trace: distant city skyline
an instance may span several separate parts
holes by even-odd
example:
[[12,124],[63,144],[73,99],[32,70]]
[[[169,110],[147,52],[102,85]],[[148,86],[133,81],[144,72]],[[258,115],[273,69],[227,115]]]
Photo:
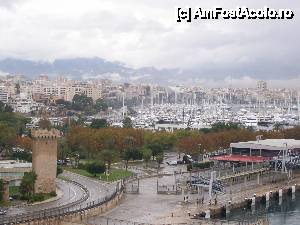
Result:
[[108,79],[114,82],[121,83],[143,84],[169,86],[179,85],[188,86],[198,86],[210,88],[227,88],[231,87],[236,88],[255,88],[258,80],[265,80],[270,88],[278,88],[299,89],[300,77],[288,78],[283,78],[285,77],[271,79],[252,77],[245,75],[240,77],[231,75],[226,75],[224,72],[224,77],[217,78],[215,77],[209,77],[197,76],[197,74],[186,74],[182,76],[185,72],[181,70],[159,70],[153,67],[135,69],[125,66],[119,62],[110,62],[100,58],[76,58],[72,59],[58,59],[53,64],[46,62],[11,59],[0,60],[0,77],[4,78],[7,75],[23,75],[30,79],[34,79],[41,75],[48,75],[50,79],[54,79],[59,76],[63,76],[69,79],[76,80]]

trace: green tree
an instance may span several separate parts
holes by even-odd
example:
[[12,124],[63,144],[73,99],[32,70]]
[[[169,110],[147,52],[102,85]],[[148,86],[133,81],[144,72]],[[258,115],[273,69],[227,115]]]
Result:
[[24,132],[25,134],[25,127],[26,123],[30,122],[30,118],[26,118],[20,114],[15,113],[11,112],[12,110],[10,106],[6,105],[2,102],[0,100],[0,122],[7,125],[8,126],[14,128],[17,134],[22,135]]
[[104,163],[97,162],[97,163],[95,162],[93,163],[87,164],[86,167],[87,172],[88,172],[94,176],[95,178],[97,174],[100,173],[104,173],[105,171],[105,167]]
[[65,101],[64,99],[58,99],[54,102],[58,105],[60,105],[67,108],[71,108],[69,107],[73,104],[69,101]]
[[240,128],[238,123],[229,122],[227,123],[221,122],[217,122],[218,123],[214,123],[212,126],[211,131],[216,132],[217,132],[225,130],[229,130],[233,129],[236,130]]
[[132,128],[133,126],[132,121],[129,117],[125,117],[123,121],[123,128]]
[[15,143],[16,136],[16,132],[15,129],[7,125],[0,122],[0,153],[10,154],[12,148]]
[[70,159],[72,167],[77,168],[78,168],[80,161],[80,155],[78,151],[73,151],[75,152],[68,153],[67,155]]
[[4,180],[0,179],[0,203],[3,199],[3,190],[4,192],[3,187],[3,181]]
[[152,155],[152,152],[149,148],[145,147],[142,149],[142,154],[145,164],[146,162],[146,167],[147,167]]
[[108,107],[108,106],[104,99],[97,99],[94,108],[95,106],[96,110],[101,111],[107,111]]
[[87,95],[81,94],[82,95],[75,94],[72,100],[72,108],[75,110],[83,111],[87,111],[91,110],[91,109],[93,105],[93,99],[90,97],[85,96]]
[[132,156],[131,153],[130,149],[126,149],[123,153],[122,155],[122,159],[125,160],[125,168],[127,172],[128,167],[128,163]]
[[154,156],[155,158],[158,154],[162,154],[163,152],[163,147],[160,143],[156,142],[151,142],[153,143],[149,143],[147,146],[147,148],[149,148],[151,150],[153,158],[154,160]]
[[109,126],[109,125],[106,119],[93,119],[91,124],[90,127],[93,128],[105,128]]
[[62,166],[57,166],[57,172],[56,176],[57,176],[63,173],[63,169]]
[[34,193],[34,187],[36,180],[37,176],[35,172],[33,171],[31,172],[25,172],[20,185],[20,192],[23,198],[29,200],[33,197]]
[[122,157],[125,161],[125,166],[127,171],[128,165],[128,163],[131,158],[133,160],[142,159],[142,155],[140,151],[137,149],[133,147],[134,148],[129,148],[125,149],[125,150],[122,155]]
[[113,160],[114,158],[115,153],[113,149],[105,149],[101,152],[101,156],[103,160],[107,165],[107,170],[109,171]]
[[58,142],[58,159],[64,160],[67,156],[68,155],[72,152],[71,151],[67,142],[65,138],[60,138]]
[[1,101],[0,102],[0,112],[9,113],[13,112],[13,108],[9,105],[4,103]]
[[122,155],[122,157],[125,161],[125,166],[127,171],[128,166],[128,163],[131,158],[132,160],[133,154],[133,152],[135,140],[132,136],[127,136],[124,141],[124,145],[125,147],[124,151]]
[[160,164],[162,163],[164,158],[163,153],[158,153],[160,154],[156,155],[156,161],[158,164],[158,170],[160,168]]

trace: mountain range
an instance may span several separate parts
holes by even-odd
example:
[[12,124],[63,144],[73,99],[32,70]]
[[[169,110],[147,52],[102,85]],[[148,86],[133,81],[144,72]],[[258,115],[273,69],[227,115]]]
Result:
[[46,74],[50,77],[54,77],[58,75],[63,75],[75,79],[83,79],[106,78],[121,82],[144,83],[142,82],[148,83],[167,84],[174,83],[175,80],[178,81],[180,70],[176,69],[159,69],[152,67],[145,67],[137,69],[131,68],[119,62],[111,62],[97,57],[92,58],[79,58],[57,59],[52,62],[36,61],[11,58],[0,60],[0,71],[5,74],[20,75],[24,75],[29,78],[34,78],[42,74]]

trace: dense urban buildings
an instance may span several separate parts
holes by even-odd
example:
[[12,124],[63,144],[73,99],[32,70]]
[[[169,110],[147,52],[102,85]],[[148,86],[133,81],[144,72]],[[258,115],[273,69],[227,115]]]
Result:
[[[46,75],[41,75],[36,78],[30,79],[20,75],[9,75],[1,79],[0,97],[2,102],[11,106],[13,111],[26,114],[31,120],[27,127],[36,127],[39,120],[45,113],[53,125],[62,125],[72,116],[81,111],[86,123],[89,124],[93,118],[104,118],[113,126],[121,126],[123,118],[127,116],[131,118],[134,127],[172,131],[177,129],[188,128],[195,129],[209,127],[216,122],[233,122],[257,129],[267,129],[270,125],[291,126],[299,123],[299,89],[276,89],[268,88],[266,81],[257,81],[257,88],[209,88],[201,86],[162,86],[150,84],[120,83],[104,79],[71,80],[63,76],[50,78]],[[90,100],[90,104],[100,106],[88,112],[89,107],[69,108],[76,100],[74,96],[85,96]],[[105,109],[101,108],[102,101],[106,104]]]

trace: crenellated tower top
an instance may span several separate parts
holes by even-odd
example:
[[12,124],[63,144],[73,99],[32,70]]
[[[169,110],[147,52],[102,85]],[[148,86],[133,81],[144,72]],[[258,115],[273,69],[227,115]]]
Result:
[[36,130],[32,130],[31,135],[32,133],[32,138],[35,139],[56,139],[61,137],[60,132],[59,130],[55,129],[48,130],[46,129],[38,129]]

